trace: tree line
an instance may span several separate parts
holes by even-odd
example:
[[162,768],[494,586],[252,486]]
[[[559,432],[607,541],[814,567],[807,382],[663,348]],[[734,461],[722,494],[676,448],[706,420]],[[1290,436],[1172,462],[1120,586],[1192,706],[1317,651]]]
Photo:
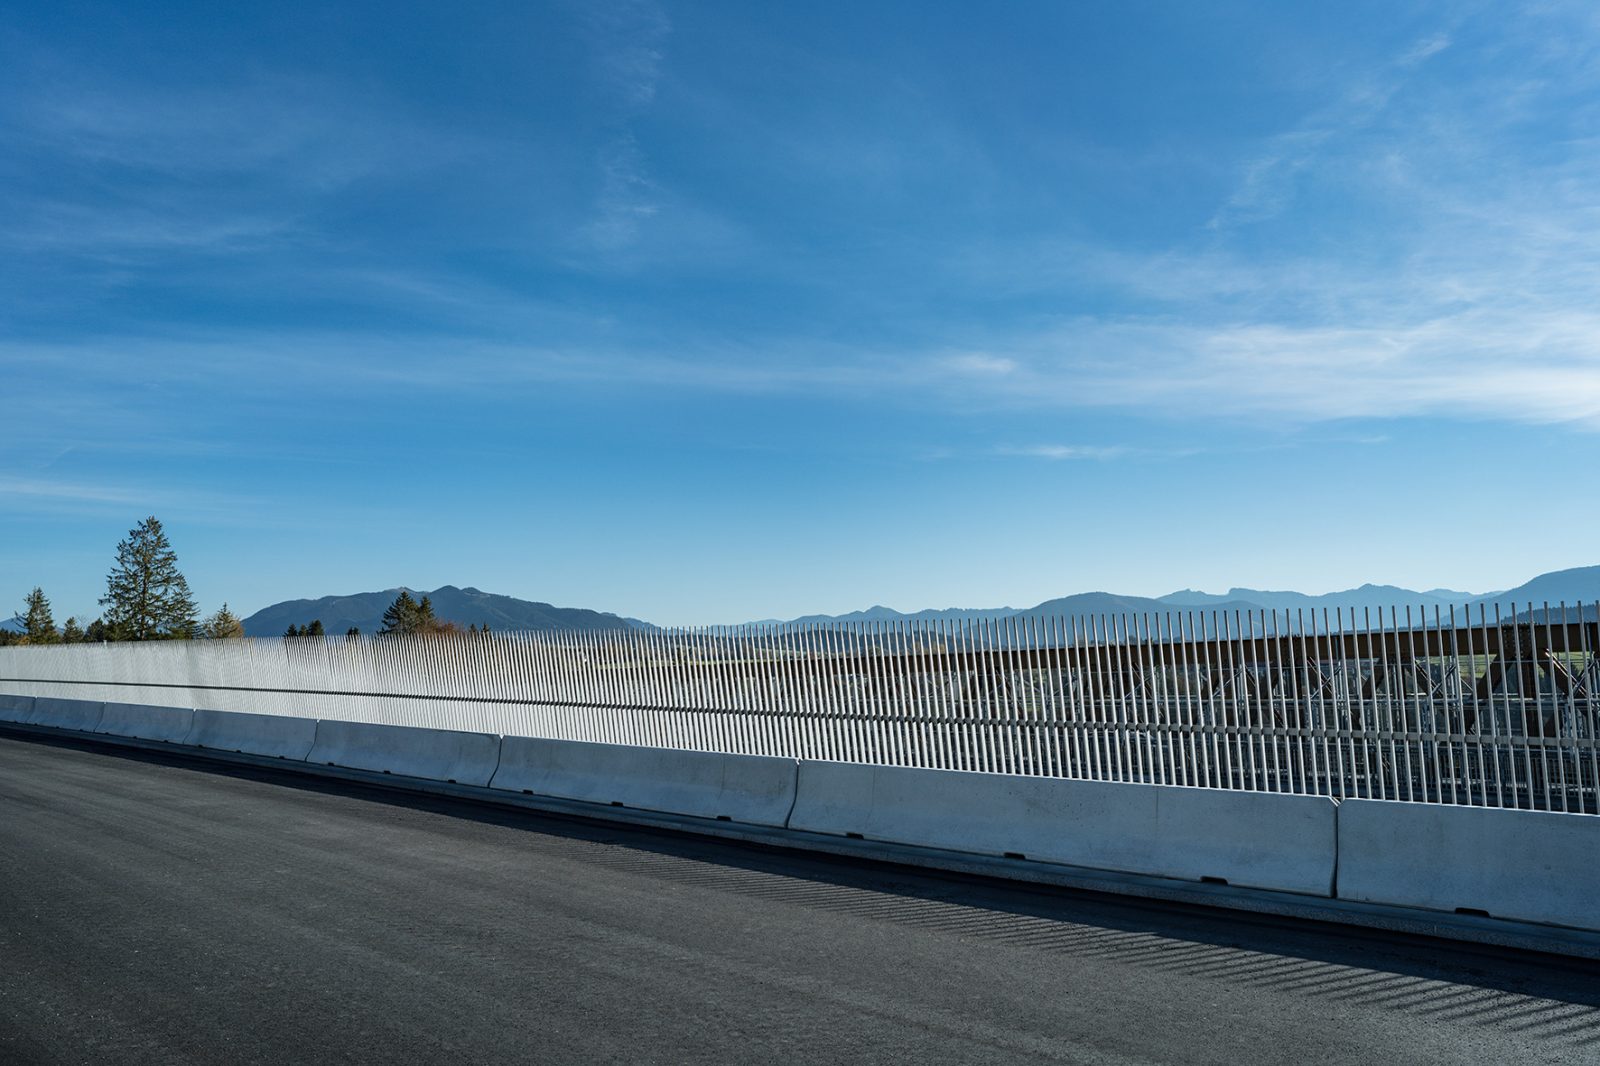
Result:
[[116,641],[243,637],[242,621],[224,603],[215,613],[202,620],[186,579],[177,567],[177,557],[159,520],[152,516],[139,523],[116,547],[115,562],[107,577],[106,593],[98,601],[103,614],[84,625],[74,616],[57,628],[48,598],[40,586],[26,594],[21,633],[0,631],[0,644],[50,644]]
[[[420,601],[414,600],[407,591],[402,590],[382,615],[382,626],[378,631],[378,635],[409,634],[452,634],[463,632],[457,623],[437,618],[430,597],[424,595]],[[289,626],[284,634],[285,638],[323,637],[327,634],[321,620],[317,619],[307,624]],[[480,626],[473,624],[465,631],[474,634],[491,632],[487,624]],[[350,627],[346,632],[347,637],[360,636],[359,627]]]
[[[41,645],[179,639],[233,639],[245,636],[242,622],[225,603],[214,613],[203,620],[160,521],[152,515],[140,523],[117,545],[115,562],[107,578],[106,594],[98,600],[104,612],[84,626],[73,616],[57,628],[48,597],[37,585],[25,597],[22,632],[0,631],[0,646],[14,644]],[[445,634],[462,632],[457,624],[437,618],[429,597],[416,601],[403,589],[384,614],[380,634]],[[320,618],[304,625],[290,625],[285,637],[326,637]],[[489,627],[473,625],[468,632],[489,632]],[[345,636],[358,637],[360,630],[351,626]]]

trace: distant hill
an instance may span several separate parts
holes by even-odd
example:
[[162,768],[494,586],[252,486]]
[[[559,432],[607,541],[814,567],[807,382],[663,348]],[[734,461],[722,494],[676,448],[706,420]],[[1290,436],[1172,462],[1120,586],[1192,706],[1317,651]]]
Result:
[[[1446,589],[1415,590],[1389,585],[1371,585],[1325,594],[1234,588],[1220,595],[1186,589],[1156,598],[1129,596],[1100,591],[1081,593],[1047,600],[1032,607],[926,609],[907,613],[880,605],[842,615],[810,615],[784,621],[769,618],[758,625],[824,624],[833,622],[962,621],[1002,618],[1062,618],[1085,620],[1105,616],[1161,616],[1194,610],[1196,626],[1209,629],[1212,612],[1221,617],[1265,611],[1330,610],[1357,611],[1367,608],[1441,608],[1499,604],[1507,621],[1534,606],[1600,602],[1600,565],[1551,572],[1504,591],[1477,594]],[[566,608],[447,585],[431,592],[405,591],[431,597],[437,616],[463,626],[488,624],[494,630],[588,631],[656,628],[640,620],[579,608]],[[381,628],[381,615],[402,589],[396,588],[377,592],[288,601],[262,609],[244,620],[247,635],[279,636],[289,627],[320,619],[329,634],[342,634],[353,625],[370,634]],[[0,626],[17,627],[15,620]]]
[[1546,601],[1553,606],[1562,601],[1570,605],[1580,601],[1592,604],[1600,599],[1600,565],[1556,571],[1541,575],[1513,589],[1483,597],[1480,599],[1504,604],[1515,603],[1524,606],[1530,602],[1541,608]]
[[1529,602],[1541,607],[1546,600],[1553,606],[1563,601],[1570,605],[1600,600],[1600,566],[1562,570],[1541,575],[1513,589],[1477,594],[1450,589],[1413,590],[1395,586],[1366,584],[1354,589],[1318,595],[1289,591],[1274,591],[1234,588],[1224,595],[1213,595],[1187,589],[1161,597],[1159,601],[1173,606],[1210,608],[1228,601],[1247,603],[1270,610],[1413,607],[1459,607],[1478,604],[1526,607]]
[[[447,585],[429,592],[406,589],[414,598],[429,597],[437,617],[465,627],[488,625],[492,630],[595,631],[651,627],[645,622],[581,608],[564,608],[466,588]],[[397,588],[382,591],[287,601],[268,606],[242,620],[248,636],[281,636],[290,625],[304,625],[319,619],[328,634],[338,635],[355,626],[368,635],[382,629],[382,615],[403,589]]]
[[[792,622],[813,624],[837,621],[948,620],[1015,617],[1084,619],[1121,615],[1168,615],[1175,610],[1224,615],[1262,611],[1329,610],[1357,611],[1369,608],[1421,608],[1445,610],[1469,604],[1502,605],[1508,621],[1531,602],[1537,607],[1564,601],[1569,605],[1600,602],[1600,565],[1546,573],[1510,590],[1477,594],[1447,589],[1414,590],[1396,586],[1367,584],[1354,589],[1315,595],[1297,592],[1233,588],[1221,595],[1186,589],[1153,599],[1102,592],[1079,593],[1046,601],[1030,608],[950,609],[902,613],[883,606],[836,616],[810,615]],[[1594,617],[1592,606],[1586,616]]]

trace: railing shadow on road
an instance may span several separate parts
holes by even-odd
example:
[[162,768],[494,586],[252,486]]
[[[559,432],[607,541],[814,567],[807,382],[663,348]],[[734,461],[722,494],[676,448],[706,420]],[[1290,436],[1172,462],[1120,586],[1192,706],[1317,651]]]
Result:
[[313,777],[289,770],[219,762],[184,753],[132,749],[83,739],[28,736],[35,743],[86,748],[118,757],[333,796],[341,796],[531,833],[581,849],[583,862],[775,904],[808,908],[1081,960],[1292,993],[1326,1002],[1380,1008],[1461,1027],[1495,1026],[1564,1048],[1600,1048],[1600,966],[1583,960],[1241,912],[934,872],[915,868],[509,807],[370,784]]

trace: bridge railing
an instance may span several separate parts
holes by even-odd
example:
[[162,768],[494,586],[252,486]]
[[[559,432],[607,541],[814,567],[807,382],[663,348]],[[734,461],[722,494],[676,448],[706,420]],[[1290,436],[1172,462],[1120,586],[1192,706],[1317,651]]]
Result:
[[1204,612],[1066,618],[1014,617],[677,630],[209,640],[0,648],[0,693],[268,713],[660,747],[1067,778],[1588,813],[1600,813],[1600,628],[1595,607],[1529,606],[1519,612],[1481,605],[1459,611]]

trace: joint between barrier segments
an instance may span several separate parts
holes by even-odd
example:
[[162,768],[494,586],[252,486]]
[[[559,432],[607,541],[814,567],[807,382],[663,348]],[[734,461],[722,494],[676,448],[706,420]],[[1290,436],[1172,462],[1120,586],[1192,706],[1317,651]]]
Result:
[[493,789],[495,780],[498,775],[503,758],[505,734],[499,734],[495,745],[496,757],[495,765],[483,787]]
[[793,762],[794,778],[794,786],[791,792],[791,802],[783,822],[783,828],[787,830],[791,827],[792,816],[798,804],[800,783],[800,760],[796,758]]

